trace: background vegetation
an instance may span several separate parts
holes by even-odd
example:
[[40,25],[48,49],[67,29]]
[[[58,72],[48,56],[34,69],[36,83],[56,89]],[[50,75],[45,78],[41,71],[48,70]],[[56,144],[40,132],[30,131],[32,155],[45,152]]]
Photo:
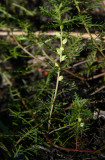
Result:
[[[0,24],[0,92],[0,101],[1,105],[0,112],[0,155],[4,160],[9,159],[24,160],[45,159],[53,159],[70,157],[73,155],[65,155],[65,153],[60,153],[60,148],[64,151],[76,152],[76,156],[88,156],[91,157],[91,152],[95,153],[93,157],[95,159],[100,157],[96,152],[101,152],[101,156],[104,151],[105,146],[104,141],[104,129],[102,133],[100,129],[104,127],[104,118],[100,119],[100,110],[104,109],[105,95],[104,97],[105,79],[104,77],[105,73],[104,48],[105,44],[104,33],[105,26],[104,21],[104,16],[95,13],[95,7],[105,7],[101,0],[91,2],[87,0],[85,2],[82,0],[79,1],[75,0],[60,0],[38,1],[28,1],[19,0],[18,2],[14,0],[0,1],[0,15],[1,19]],[[52,154],[55,148],[58,148],[57,153]],[[94,118],[95,110],[97,115]],[[47,152],[43,157],[43,152]],[[78,152],[83,153],[78,155]]]

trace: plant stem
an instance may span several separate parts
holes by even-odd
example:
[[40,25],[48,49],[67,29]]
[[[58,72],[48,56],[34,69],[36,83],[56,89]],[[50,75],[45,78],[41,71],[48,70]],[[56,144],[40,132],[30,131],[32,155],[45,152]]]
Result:
[[[62,38],[63,38],[62,25],[60,27],[61,32],[60,30],[61,34],[60,40],[61,46],[62,47],[63,47]],[[62,59],[62,54],[60,54],[60,63],[62,60],[61,57]]]
[[[54,96],[53,101],[51,107],[49,119],[48,126],[48,133],[51,125],[51,123],[52,111],[53,111],[55,100],[57,95],[59,82],[60,72],[60,65],[58,68],[57,80],[56,83],[56,87]],[[63,47],[63,26],[61,22],[61,15],[59,10],[59,14],[58,14],[60,22],[60,35],[61,33],[60,38],[60,47]],[[61,53],[59,59],[61,64],[62,60],[62,53]]]
[[52,111],[53,111],[55,101],[57,94],[59,81],[60,74],[60,70],[59,68],[57,76],[56,87],[54,96],[53,101],[51,107],[49,119],[48,126],[48,131],[49,131],[51,124]]

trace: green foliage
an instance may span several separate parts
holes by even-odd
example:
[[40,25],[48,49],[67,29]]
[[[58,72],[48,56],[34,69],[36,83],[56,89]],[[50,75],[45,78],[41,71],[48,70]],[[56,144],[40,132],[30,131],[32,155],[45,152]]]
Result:
[[[104,51],[104,45],[103,40],[100,41],[100,45],[92,39],[90,32],[93,26],[96,27],[100,27],[100,24],[93,24],[91,14],[87,12],[94,6],[89,6],[88,11],[83,15],[81,11],[79,5],[85,5],[83,1],[57,0],[50,0],[40,7],[41,13],[51,18],[46,26],[57,30],[55,36],[38,35],[34,35],[31,24],[29,24],[29,17],[35,16],[37,10],[30,11],[25,6],[24,1],[21,1],[12,3],[14,8],[14,15],[9,11],[7,9],[9,2],[4,6],[0,6],[0,11],[2,19],[0,24],[0,28],[4,27],[10,28],[9,32],[12,33],[14,26],[22,31],[26,35],[12,36],[8,35],[8,37],[4,39],[0,38],[0,65],[0,74],[2,77],[4,84],[8,83],[7,97],[8,95],[8,107],[10,120],[7,120],[7,126],[0,121],[0,141],[0,147],[5,158],[5,153],[7,158],[19,160],[23,159],[27,160],[33,157],[37,152],[40,145],[50,147],[44,137],[47,134],[52,137],[54,142],[65,147],[75,147],[79,142],[79,147],[82,140],[90,126],[89,120],[92,119],[92,111],[87,107],[90,100],[80,97],[79,94],[75,93],[78,89],[76,85],[76,80],[68,76],[64,72],[65,68],[72,68],[73,63],[78,63],[81,58],[86,58],[86,62],[82,67],[82,71],[78,71],[77,75],[73,74],[77,79],[79,74],[86,75],[88,78],[91,72],[95,74],[97,69],[105,67],[105,63],[103,59],[100,60],[98,66],[94,64],[99,53]],[[81,36],[76,37],[71,35],[70,33],[76,26],[83,27],[87,31],[90,37],[90,40],[83,40]],[[16,9],[19,8],[19,15],[16,15]],[[64,106],[70,104],[70,106],[66,110]],[[10,20],[13,20],[13,26],[11,26]],[[10,60],[12,65],[8,67]],[[85,3],[89,5],[88,1],[85,1]],[[86,53],[86,56],[82,55]],[[23,19],[20,18],[22,15]],[[11,139],[10,133],[12,135]],[[72,104],[69,103],[72,101]],[[103,25],[101,25],[102,29]]]
[[19,5],[15,3],[13,3],[13,6],[15,6],[19,8],[25,12],[27,16],[28,15],[32,16],[36,13],[35,10],[34,11],[30,11],[25,8],[24,7]]
[[[87,99],[81,99],[75,92],[75,98],[72,104],[68,110],[63,116],[63,114],[61,114],[63,118],[64,115],[64,117],[65,118],[57,119],[59,126],[59,128],[56,128],[57,124],[54,124],[54,128],[50,133],[51,135],[52,133],[55,139],[55,143],[58,142],[59,142],[60,146],[62,144],[64,146],[68,145],[69,142],[72,141],[73,136],[76,140],[77,136],[80,137],[81,137],[81,133],[83,137],[84,135],[86,130],[89,129],[89,123],[88,125],[87,121],[92,118],[93,114],[92,115],[91,110],[89,110],[86,106],[89,102],[89,100]],[[53,118],[56,119],[55,117]],[[56,116],[58,115],[54,115]],[[63,122],[63,126],[62,124]],[[65,136],[66,134],[66,138]]]

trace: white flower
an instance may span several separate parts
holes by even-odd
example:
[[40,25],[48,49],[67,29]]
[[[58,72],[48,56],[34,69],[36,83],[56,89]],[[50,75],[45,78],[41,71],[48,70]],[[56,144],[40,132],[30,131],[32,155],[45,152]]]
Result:
[[84,123],[80,123],[80,127],[84,127]]
[[63,78],[63,76],[59,76],[58,81],[61,81]]
[[58,54],[60,55],[62,52],[60,49],[61,48],[56,48]]
[[63,51],[65,49],[62,47],[60,47],[60,50]]
[[65,49],[62,47],[58,48],[56,48],[58,54],[61,55],[63,50]]
[[78,122],[81,122],[82,120],[79,116],[78,118]]
[[57,62],[55,62],[55,66],[58,67],[59,67],[59,63]]
[[61,56],[61,62],[65,60],[66,59],[66,55],[62,55],[64,56]]
[[65,44],[67,43],[67,38],[65,38],[62,43]]

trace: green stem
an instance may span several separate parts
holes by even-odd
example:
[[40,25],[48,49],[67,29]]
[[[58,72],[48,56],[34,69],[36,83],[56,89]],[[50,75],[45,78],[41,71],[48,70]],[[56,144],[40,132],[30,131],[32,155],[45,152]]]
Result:
[[[62,25],[60,27],[61,36],[60,39],[61,47],[63,47],[63,42],[62,44],[63,39],[61,38],[63,38],[63,34]],[[63,60],[61,59],[62,57],[62,53],[60,56],[60,62]]]

